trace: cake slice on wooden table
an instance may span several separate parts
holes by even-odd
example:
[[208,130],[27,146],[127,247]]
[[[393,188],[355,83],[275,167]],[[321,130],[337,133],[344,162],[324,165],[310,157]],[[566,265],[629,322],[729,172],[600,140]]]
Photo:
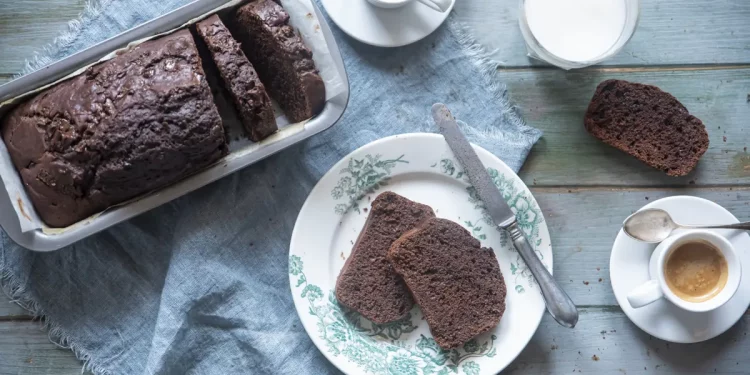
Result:
[[403,234],[435,216],[432,209],[428,206],[417,203],[392,192],[384,192],[373,200],[368,218],[356,242],[337,279],[335,295],[339,302],[377,324],[382,324],[401,319],[413,306],[413,300],[403,281],[394,271],[386,256],[391,245]]
[[432,218],[419,227],[405,234],[391,246],[387,256],[396,272],[402,276],[416,303],[420,306],[434,338],[438,345],[446,349],[456,348],[478,335],[496,327],[505,311],[506,286],[496,257],[492,249],[481,247],[479,241],[460,225],[445,219]]
[[210,51],[211,57],[224,83],[224,86],[231,96],[249,139],[258,142],[274,133],[278,130],[271,101],[253,66],[240,48],[240,44],[232,36],[218,15],[214,15],[196,24],[195,30]]
[[689,114],[688,110],[673,96],[654,86],[618,80],[608,80],[599,84],[591,101],[585,116],[585,127],[590,134],[608,144],[619,149],[660,170],[671,176],[684,176],[692,171],[709,146],[709,138],[704,124],[697,118]]
[[325,86],[313,61],[311,52],[298,33],[289,23],[289,15],[280,5],[271,0],[255,0],[237,9],[230,27],[234,35],[239,39],[246,54],[254,66],[270,94],[280,105],[291,122],[298,122],[311,118],[322,110],[325,100]]

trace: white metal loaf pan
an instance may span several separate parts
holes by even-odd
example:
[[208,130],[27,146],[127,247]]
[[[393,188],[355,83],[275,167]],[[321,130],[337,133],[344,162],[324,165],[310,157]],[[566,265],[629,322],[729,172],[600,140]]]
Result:
[[[0,225],[15,242],[22,246],[35,251],[53,251],[101,231],[179,197],[250,165],[333,126],[343,114],[349,99],[348,81],[342,58],[334,37],[321,12],[313,2],[313,6],[332,59],[345,85],[345,89],[340,94],[328,99],[322,112],[295,131],[277,137],[249,150],[235,150],[211,167],[169,186],[103,212],[63,230],[37,230],[22,232],[12,201],[5,189],[0,189]],[[83,67],[99,61],[102,57],[133,42],[177,28],[226,4],[229,0],[197,0],[151,21],[129,30],[39,70],[0,86],[0,103],[40,88],[67,76]],[[7,111],[7,106],[0,113]]]

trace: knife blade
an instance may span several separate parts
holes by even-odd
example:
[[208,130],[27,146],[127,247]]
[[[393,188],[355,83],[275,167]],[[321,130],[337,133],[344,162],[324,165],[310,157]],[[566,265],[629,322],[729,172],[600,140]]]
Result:
[[472,185],[483,202],[494,223],[504,229],[516,222],[516,217],[493,182],[473,148],[460,130],[454,118],[445,105],[435,104],[432,111],[434,119],[441,133],[445,138],[457,159],[464,169]]
[[496,225],[508,233],[514,245],[538,283],[549,312],[558,323],[566,327],[573,328],[578,320],[578,312],[576,306],[570,298],[555,281],[550,273],[539,259],[517,223],[516,217],[493,182],[474,149],[460,130],[455,119],[444,104],[438,103],[433,105],[432,110],[433,118],[452,151],[462,166],[472,185],[476,190],[486,209]]

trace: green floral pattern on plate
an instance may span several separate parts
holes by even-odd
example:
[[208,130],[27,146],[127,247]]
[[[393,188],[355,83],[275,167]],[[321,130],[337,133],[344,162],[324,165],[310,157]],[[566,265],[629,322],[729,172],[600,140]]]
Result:
[[[540,210],[531,196],[522,188],[516,185],[513,178],[509,178],[493,168],[487,168],[488,173],[515,215],[519,226],[524,232],[528,240],[544,264],[544,256],[539,248],[542,242],[539,229],[541,224],[544,220]],[[473,220],[464,220],[463,222],[475,238],[483,241],[487,238],[485,228],[495,228],[500,234],[502,247],[516,254],[516,261],[510,263],[511,274],[515,276],[514,283],[516,292],[521,293],[525,292],[523,280],[526,286],[531,287],[537,283],[523,260],[509,241],[506,233],[495,226],[484,205],[473,186],[466,187],[469,202],[473,204],[477,212],[477,218]],[[430,167],[439,167],[442,173],[469,183],[468,176],[457,168],[455,162],[451,159],[443,159]]]
[[335,212],[342,215],[352,210],[361,213],[359,205],[359,201],[364,195],[373,193],[383,186],[387,186],[393,168],[400,163],[410,163],[403,159],[404,155],[391,159],[382,160],[382,155],[378,154],[375,155],[367,154],[363,159],[350,158],[348,166],[339,172],[345,176],[340,178],[337,184],[330,193],[334,200],[347,199],[347,203],[340,203],[335,206]]
[[413,316],[409,314],[399,321],[382,325],[373,324],[356,313],[345,308],[338,303],[332,290],[325,299],[321,288],[308,282],[304,272],[303,261],[299,256],[291,255],[289,261],[289,273],[296,277],[295,289],[300,290],[300,296],[309,302],[309,313],[316,318],[317,329],[321,339],[325,342],[329,353],[334,356],[343,356],[367,373],[379,375],[446,375],[453,374],[480,375],[480,365],[468,359],[480,357],[494,357],[497,353],[494,343],[498,336],[492,335],[480,344],[476,339],[467,342],[461,350],[448,350],[440,348],[433,338],[421,335],[412,346],[401,336],[412,332],[417,328],[412,322]]

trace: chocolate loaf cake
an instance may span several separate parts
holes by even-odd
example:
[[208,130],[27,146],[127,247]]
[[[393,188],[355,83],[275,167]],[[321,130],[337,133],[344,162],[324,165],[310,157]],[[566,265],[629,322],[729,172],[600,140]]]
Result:
[[269,97],[254,68],[241,49],[239,44],[232,36],[221,20],[218,15],[214,15],[196,24],[195,30],[210,51],[211,57],[224,83],[224,86],[232,98],[238,114],[243,123],[247,136],[253,141],[258,142],[272,134],[278,130],[273,109]]
[[386,257],[387,252],[393,242],[406,232],[416,227],[426,220],[435,216],[430,207],[410,200],[392,192],[383,192],[372,203],[370,213],[350,255],[340,273],[337,280],[335,294],[340,303],[356,311],[374,323],[382,324],[401,319],[413,306],[412,297],[400,277],[396,275]]
[[53,227],[65,227],[116,204],[177,181],[217,161],[227,152],[223,127],[203,71],[195,43],[189,31],[183,30],[142,44],[112,59],[89,68],[84,73],[45,90],[15,108],[2,122],[2,136],[34,206],[43,221]]
[[586,130],[596,138],[633,156],[647,164],[662,171],[671,176],[684,176],[692,171],[709,146],[709,138],[704,124],[697,118],[689,114],[688,110],[674,97],[654,86],[618,80],[608,80],[599,84],[589,105],[584,121]]
[[432,218],[419,227],[406,233],[392,245],[388,253],[388,258],[396,272],[401,275],[423,313],[437,344],[446,349],[456,348],[478,335],[495,327],[499,322],[505,310],[506,286],[496,257],[492,249],[481,247],[479,241],[460,225],[445,219]]
[[297,31],[289,25],[289,15],[281,6],[272,0],[255,0],[237,9],[234,19],[230,24],[233,33],[240,41],[245,52],[260,76],[270,94],[280,105],[291,122],[298,122],[311,118],[322,110],[325,100],[325,87],[312,59],[312,52],[305,45]]

